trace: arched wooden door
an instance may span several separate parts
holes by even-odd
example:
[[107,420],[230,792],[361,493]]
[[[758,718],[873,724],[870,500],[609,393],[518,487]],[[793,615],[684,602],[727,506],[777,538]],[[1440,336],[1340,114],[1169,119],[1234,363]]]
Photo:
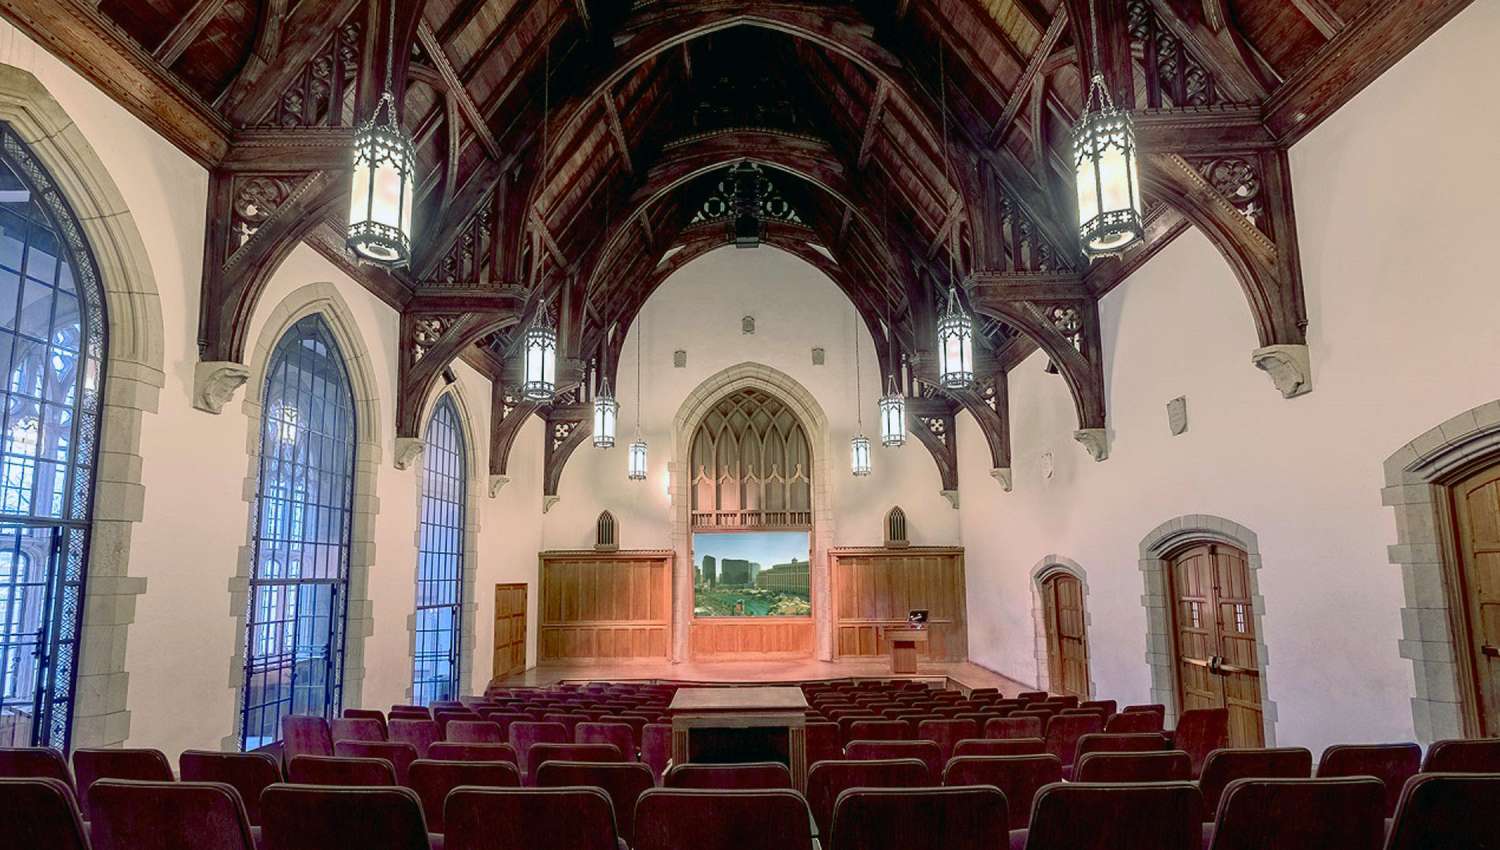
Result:
[[1255,747],[1264,745],[1264,728],[1260,681],[1247,553],[1226,544],[1195,544],[1170,558],[1170,581],[1173,598],[1178,699],[1181,710],[1224,707],[1229,709],[1230,742],[1235,747]]
[[1500,463],[1475,474],[1453,486],[1453,509],[1458,542],[1457,606],[1462,613],[1461,628],[1457,629],[1458,651],[1469,655],[1474,673],[1474,698],[1479,734],[1500,737]]
[[1089,693],[1089,677],[1082,582],[1078,578],[1068,572],[1056,571],[1042,580],[1043,613],[1048,652],[1049,676],[1051,691],[1087,697]]

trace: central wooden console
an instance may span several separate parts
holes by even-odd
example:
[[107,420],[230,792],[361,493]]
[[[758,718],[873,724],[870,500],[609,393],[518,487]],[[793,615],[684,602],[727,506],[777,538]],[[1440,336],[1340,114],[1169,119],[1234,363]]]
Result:
[[725,688],[680,688],[668,709],[672,722],[672,758],[674,763],[729,763],[753,761],[780,761],[788,765],[797,788],[805,791],[808,766],[805,735],[807,703],[800,687],[729,687]]

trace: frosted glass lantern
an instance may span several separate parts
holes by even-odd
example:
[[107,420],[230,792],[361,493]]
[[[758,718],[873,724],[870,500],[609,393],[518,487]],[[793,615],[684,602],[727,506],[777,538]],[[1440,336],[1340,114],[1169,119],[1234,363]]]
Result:
[[628,470],[628,479],[634,481],[642,481],[647,479],[647,443],[639,437],[629,445]]
[[526,331],[524,338],[524,354],[522,394],[526,399],[533,401],[550,401],[554,396],[556,385],[556,357],[557,339],[555,331],[546,324],[543,316]]
[[940,383],[946,389],[961,389],[969,387],[974,379],[973,342],[972,320],[961,308],[955,290],[950,288],[947,308],[937,323],[937,350],[939,355]]
[[411,249],[415,150],[411,137],[397,122],[394,97],[388,92],[383,95],[369,121],[357,128],[354,136],[353,163],[348,230],[346,244],[359,257],[385,266],[403,266],[409,264]]
[[850,440],[851,456],[851,470],[853,475],[857,477],[869,476],[871,470],[871,460],[870,455],[871,447],[870,440],[861,433]]
[[593,429],[592,440],[595,447],[607,449],[614,447],[619,404],[611,394],[607,377],[602,382],[593,404]]
[[879,417],[881,425],[881,442],[884,447],[901,447],[905,440],[905,410],[904,397],[897,387],[894,376],[889,381],[888,392],[879,400]]
[[1113,106],[1102,76],[1093,77],[1083,116],[1075,129],[1073,143],[1080,238],[1084,253],[1092,257],[1116,256],[1135,243],[1144,239],[1144,230],[1139,175],[1132,120],[1129,113]]

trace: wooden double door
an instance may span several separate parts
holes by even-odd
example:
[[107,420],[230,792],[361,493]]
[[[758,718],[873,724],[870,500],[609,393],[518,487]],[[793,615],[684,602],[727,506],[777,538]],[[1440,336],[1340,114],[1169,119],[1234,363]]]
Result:
[[1172,595],[1179,709],[1228,708],[1231,742],[1234,747],[1256,747],[1264,745],[1264,720],[1248,558],[1244,551],[1221,543],[1203,543],[1183,549],[1169,559],[1170,588]]
[[1449,599],[1454,613],[1456,651],[1471,673],[1470,682],[1461,683],[1461,691],[1472,691],[1472,698],[1463,700],[1473,706],[1468,722],[1480,736],[1500,737],[1500,463],[1469,476],[1451,487],[1453,517],[1457,540],[1457,575],[1452,577]]
[[1085,697],[1089,696],[1089,676],[1083,588],[1082,582],[1075,576],[1066,572],[1058,571],[1044,577],[1041,584],[1044,627],[1047,644],[1050,689],[1055,692]]

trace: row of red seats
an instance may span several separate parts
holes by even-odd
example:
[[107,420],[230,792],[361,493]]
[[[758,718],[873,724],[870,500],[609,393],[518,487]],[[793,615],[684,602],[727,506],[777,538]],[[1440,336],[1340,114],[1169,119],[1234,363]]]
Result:
[[[255,833],[240,793],[227,783],[103,779],[94,784],[88,799],[89,825],[85,828],[67,783],[52,778],[0,779],[0,846],[93,850],[325,850],[340,847],[381,850],[515,850],[558,847],[585,850],[812,850],[819,839],[831,850],[994,850],[1005,845],[1026,850],[1307,850],[1488,850],[1500,830],[1500,774],[1422,773],[1405,782],[1387,838],[1383,787],[1374,778],[1238,779],[1224,789],[1211,831],[1199,827],[1204,803],[1199,787],[1189,782],[1129,783],[1049,783],[1034,792],[1027,825],[1013,829],[1015,805],[993,784],[950,784],[944,787],[875,787],[874,768],[922,769],[920,763],[854,763],[865,772],[837,794],[826,819],[818,819],[807,798],[787,788],[740,790],[642,787],[631,799],[594,784],[529,789],[459,786],[445,794],[437,835],[419,793],[403,787],[325,787],[277,783],[262,790],[257,801],[263,827]],[[594,777],[568,775],[570,763],[548,763],[565,783]],[[813,773],[830,772],[838,763],[823,763]],[[741,773],[764,766],[739,766]]]

